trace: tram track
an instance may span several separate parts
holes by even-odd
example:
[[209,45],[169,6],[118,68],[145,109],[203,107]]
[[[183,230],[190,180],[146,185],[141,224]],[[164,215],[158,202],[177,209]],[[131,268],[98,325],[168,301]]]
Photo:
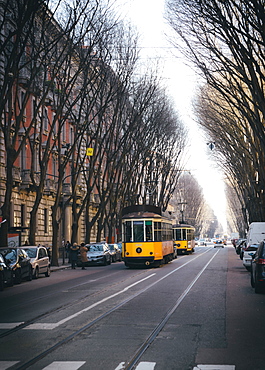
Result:
[[[207,250],[191,259],[171,271],[167,274],[153,282],[147,286],[134,293],[119,303],[114,306],[109,310],[100,315],[88,323],[61,340],[51,346],[28,361],[18,367],[14,368],[21,370],[27,369],[35,364],[43,358],[54,351],[92,327],[99,322],[132,300],[157,284],[185,266],[193,262],[198,258],[209,252],[212,249],[207,249]],[[133,369],[139,361],[141,357],[156,338],[185,297],[219,251],[217,251],[184,291],[166,315],[156,326],[150,335],[135,352],[131,359],[126,362],[124,369],[126,370]],[[18,327],[17,330],[25,329],[29,322]],[[130,289],[130,286],[119,292],[120,295],[124,291]],[[6,335],[13,333],[15,331],[11,330],[6,333]],[[32,323],[37,320],[32,319],[29,323]],[[44,316],[48,316],[47,312]],[[135,284],[131,284],[133,287]]]

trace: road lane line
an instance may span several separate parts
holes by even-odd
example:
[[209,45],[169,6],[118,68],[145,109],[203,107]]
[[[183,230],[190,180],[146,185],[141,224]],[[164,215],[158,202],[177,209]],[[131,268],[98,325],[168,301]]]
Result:
[[20,325],[24,324],[24,322],[17,322],[15,323],[0,323],[0,329],[12,329]]
[[[112,298],[117,296],[125,292],[136,285],[156,275],[156,273],[154,273],[132,284],[120,291],[97,302],[86,308],[82,310],[77,312],[74,314],[63,319],[56,323],[34,323],[27,326],[22,329],[24,330],[51,330],[78,316],[83,313],[90,310],[99,305],[107,301]],[[187,262],[173,270],[144,289],[144,291],[155,285],[169,276],[193,261],[206,253],[207,253],[212,249],[207,249],[204,253],[200,254],[189,260]]]
[[[24,329],[41,330],[51,330],[65,322],[61,321],[59,323],[39,323],[31,324],[23,328]],[[196,259],[202,256],[212,250],[212,248],[207,248],[203,253],[195,256],[194,258],[190,259],[185,263],[170,272],[146,288],[147,289],[151,288],[152,286],[166,278],[180,269],[188,264],[192,262]],[[24,322],[18,322],[16,323],[0,323],[0,329],[12,329],[22,324],[24,324]],[[117,295],[122,293],[130,288],[135,285],[148,278],[153,276],[154,274],[129,286],[122,291],[116,294]],[[87,308],[87,310],[91,309],[97,305],[105,301],[103,300]],[[116,295],[112,295],[104,300],[108,300]],[[67,317],[64,321],[68,321]]]
[[20,362],[18,361],[0,361],[0,368],[1,370],[5,370],[9,368],[10,368],[16,364]]
[[79,311],[74,314],[67,317],[61,320],[56,323],[37,323],[31,324],[23,328],[23,330],[30,330],[28,329],[41,330],[45,329],[47,330],[51,330],[80,315],[85,312],[86,312],[107,301],[110,299],[115,297],[127,291],[133,287],[150,278],[157,274],[154,273],[150,275],[126,287],[122,290],[107,297],[89,306],[84,309]]

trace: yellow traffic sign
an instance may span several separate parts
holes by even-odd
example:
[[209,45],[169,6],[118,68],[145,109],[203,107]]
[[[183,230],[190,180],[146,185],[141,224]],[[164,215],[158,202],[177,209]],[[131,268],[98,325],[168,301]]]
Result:
[[93,156],[94,149],[92,148],[87,148],[86,151],[86,155],[89,156]]

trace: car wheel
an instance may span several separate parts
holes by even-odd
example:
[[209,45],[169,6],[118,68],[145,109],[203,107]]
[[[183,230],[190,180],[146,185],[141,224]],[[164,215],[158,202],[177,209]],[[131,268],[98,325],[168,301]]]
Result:
[[38,279],[39,277],[39,269],[40,268],[36,267],[35,272],[33,275],[34,280],[35,279]]
[[107,257],[104,257],[103,264],[105,267],[108,263],[108,262],[106,258]]
[[252,271],[251,272],[251,285],[253,289],[255,286],[255,284]]
[[112,262],[112,258],[110,256],[108,263],[109,266]]
[[9,285],[11,288],[14,284],[14,277],[12,272],[10,280]]
[[30,266],[27,279],[29,281],[31,281],[33,277],[32,273],[32,269],[31,266]]
[[262,292],[262,287],[259,285],[261,284],[259,284],[255,281],[254,287],[255,291],[255,293],[259,294],[260,293]]
[[21,284],[22,280],[22,276],[21,269],[17,269],[15,273],[15,283],[17,284]]
[[47,269],[46,273],[45,271],[45,276],[48,277],[49,277],[51,273],[50,266],[48,266]]
[[5,286],[4,281],[4,276],[2,273],[0,276],[0,291],[3,291],[4,289],[4,284]]

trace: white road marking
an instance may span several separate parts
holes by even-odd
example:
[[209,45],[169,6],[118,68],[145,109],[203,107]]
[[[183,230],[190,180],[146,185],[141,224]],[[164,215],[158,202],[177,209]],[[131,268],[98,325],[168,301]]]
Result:
[[[154,362],[140,362],[135,369],[136,370],[154,370],[156,363]],[[123,370],[125,367],[125,362],[122,362],[118,365],[119,366],[114,369],[116,370]]]
[[0,368],[1,370],[5,370],[13,366],[18,363],[20,362],[18,361],[0,361]]
[[192,369],[194,370],[235,370],[235,366],[233,365],[197,365],[197,366]]
[[47,330],[51,330],[78,316],[83,313],[88,311],[97,306],[107,301],[112,298],[117,296],[125,292],[136,285],[150,278],[156,274],[154,273],[128,286],[122,290],[97,302],[96,302],[90,306],[89,306],[82,310],[77,312],[74,314],[63,319],[56,323],[37,323],[31,324],[22,329],[29,329],[42,330],[46,329]]
[[[57,327],[71,319],[81,314],[86,311],[87,311],[108,300],[126,291],[132,287],[149,278],[156,274],[154,273],[147,277],[127,287],[121,291],[100,301],[73,315],[60,321],[57,323],[39,323],[31,324],[24,328],[24,329],[47,330],[51,330]],[[211,250],[207,248],[207,250],[191,259],[190,258],[187,262],[173,270],[169,273],[165,275],[161,278],[149,286],[150,287],[158,283],[177,271],[195,260]],[[11,329],[21,324],[23,324],[23,322],[19,322],[21,323],[0,323],[0,329]]]
[[125,362],[121,362],[115,369],[116,370],[123,370],[125,366]]
[[64,361],[58,362],[60,361],[57,361],[53,362],[49,365],[46,367],[42,369],[44,370],[76,370],[86,363],[85,361]]
[[137,365],[136,370],[153,370],[155,367],[156,363],[152,362],[140,362],[138,366]]
[[14,323],[0,323],[0,329],[12,329],[24,323],[25,322],[18,322]]

